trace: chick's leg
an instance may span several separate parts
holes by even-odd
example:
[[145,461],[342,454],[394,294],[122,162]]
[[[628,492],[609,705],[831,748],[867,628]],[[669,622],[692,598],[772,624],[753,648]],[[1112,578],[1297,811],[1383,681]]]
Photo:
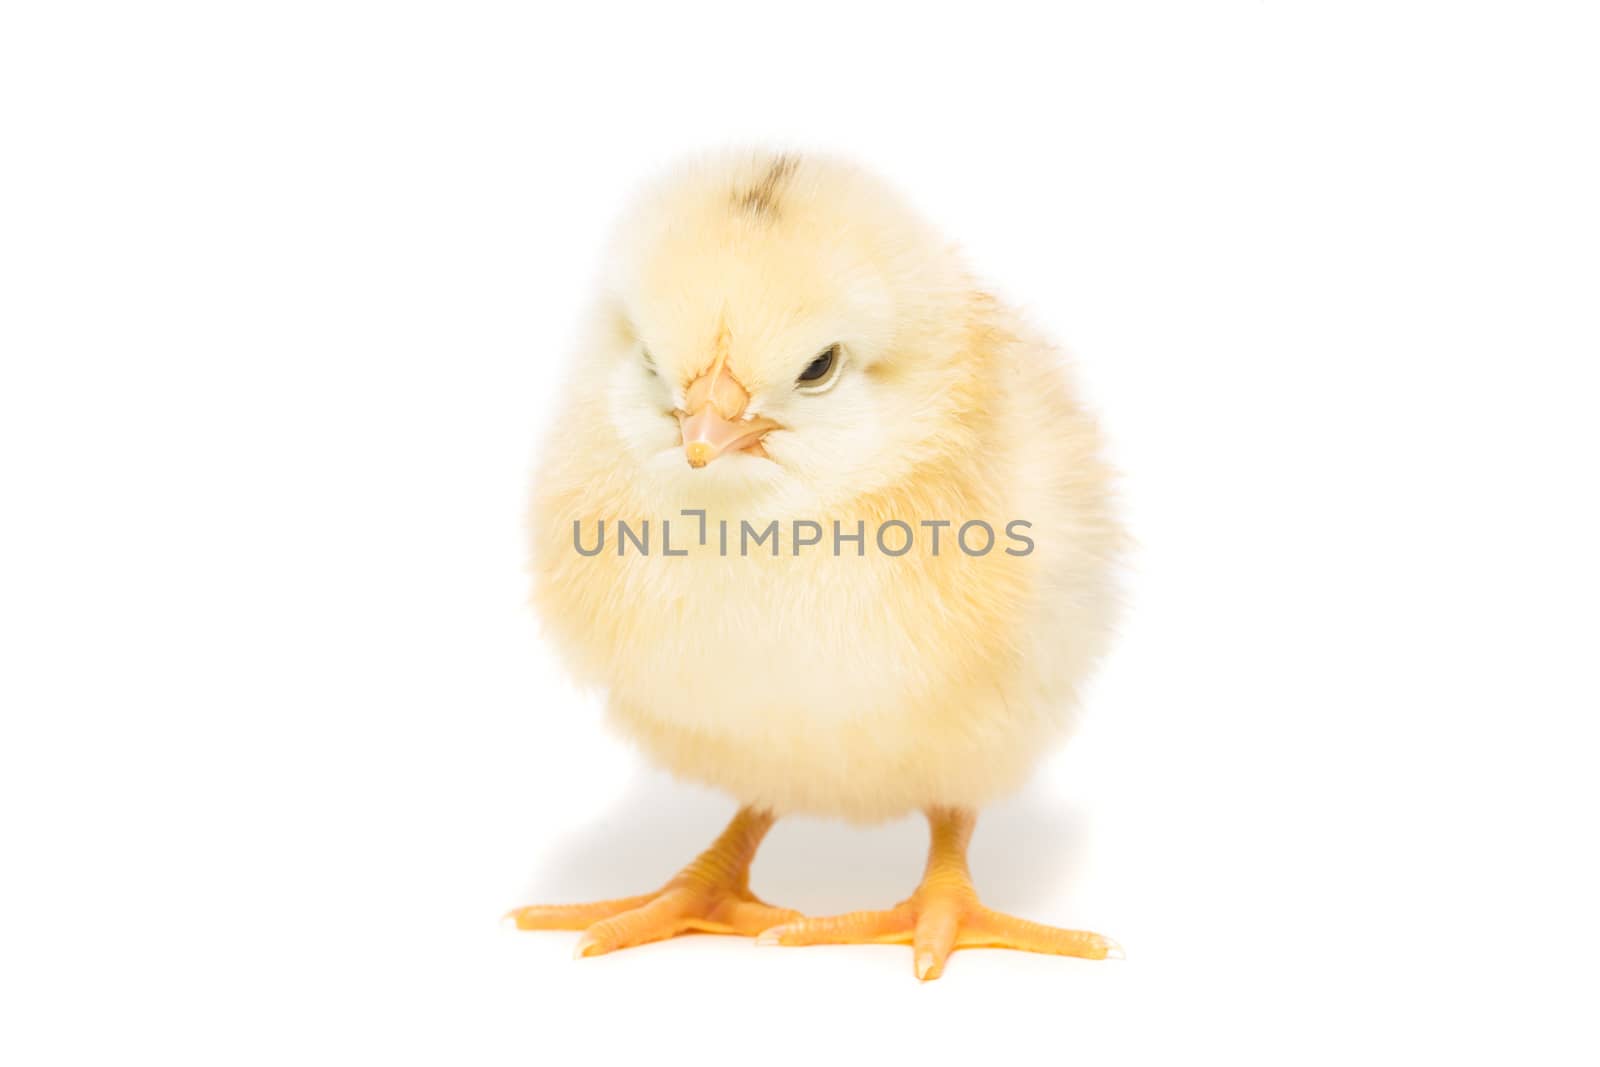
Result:
[[523,907],[508,913],[519,929],[582,929],[575,956],[593,956],[690,932],[750,935],[800,917],[798,912],[766,905],[748,889],[749,869],[759,844],[775,820],[773,814],[744,807],[711,846],[655,893],[586,904]]
[[926,812],[932,830],[929,857],[922,881],[911,897],[889,910],[857,912],[839,916],[798,919],[763,932],[757,943],[791,945],[842,943],[888,943],[913,945],[917,978],[927,981],[939,977],[951,952],[958,947],[996,947],[1093,959],[1122,955],[1119,947],[1110,939],[1090,932],[1060,929],[1020,919],[986,908],[979,901],[968,872],[966,851],[975,823],[975,813],[966,809],[932,808]]

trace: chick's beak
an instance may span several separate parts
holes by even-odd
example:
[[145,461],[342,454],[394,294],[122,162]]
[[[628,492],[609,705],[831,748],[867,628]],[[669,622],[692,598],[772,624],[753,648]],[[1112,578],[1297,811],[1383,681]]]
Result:
[[700,468],[719,456],[741,451],[762,456],[761,438],[778,424],[763,417],[747,417],[744,413],[750,398],[748,393],[726,370],[719,369],[692,382],[686,392],[685,409],[677,412],[686,458],[691,467]]

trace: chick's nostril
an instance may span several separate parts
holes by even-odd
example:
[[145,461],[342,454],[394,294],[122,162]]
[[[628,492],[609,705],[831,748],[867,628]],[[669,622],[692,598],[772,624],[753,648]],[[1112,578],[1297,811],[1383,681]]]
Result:
[[725,372],[716,378],[710,389],[709,401],[726,419],[737,419],[742,415],[750,400],[750,395],[731,373]]

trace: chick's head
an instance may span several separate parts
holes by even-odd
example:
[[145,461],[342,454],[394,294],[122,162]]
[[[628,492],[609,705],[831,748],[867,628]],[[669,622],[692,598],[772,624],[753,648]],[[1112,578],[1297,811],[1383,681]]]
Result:
[[662,502],[776,500],[819,507],[891,484],[927,460],[962,448],[985,372],[973,334],[978,298],[953,252],[882,184],[846,164],[810,157],[755,153],[725,156],[679,169],[648,192],[618,228],[581,380],[592,385],[638,479],[658,492]]

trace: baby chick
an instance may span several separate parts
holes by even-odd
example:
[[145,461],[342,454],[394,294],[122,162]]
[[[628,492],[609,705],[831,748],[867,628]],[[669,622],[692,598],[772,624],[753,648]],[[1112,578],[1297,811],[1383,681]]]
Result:
[[[695,930],[758,936],[763,944],[911,943],[918,978],[937,978],[954,947],[995,946],[1090,958],[1119,954],[1107,937],[1030,923],[983,907],[969,877],[965,854],[978,809],[1016,787],[1071,723],[1078,688],[1106,645],[1114,608],[1113,565],[1123,536],[1111,508],[1098,428],[1076,399],[1059,354],[974,281],[955,252],[876,179],[838,160],[742,152],[683,167],[649,190],[620,227],[539,471],[532,514],[534,600],[558,649],[580,679],[605,691],[610,718],[658,765],[729,792],[742,806],[719,840],[655,893],[591,904],[525,907],[512,913],[521,929],[584,929],[577,954],[594,955]],[[919,810],[931,824],[931,850],[922,884],[895,908],[816,919],[764,903],[749,890],[749,867],[759,843],[778,815],[804,812],[869,822]]]

